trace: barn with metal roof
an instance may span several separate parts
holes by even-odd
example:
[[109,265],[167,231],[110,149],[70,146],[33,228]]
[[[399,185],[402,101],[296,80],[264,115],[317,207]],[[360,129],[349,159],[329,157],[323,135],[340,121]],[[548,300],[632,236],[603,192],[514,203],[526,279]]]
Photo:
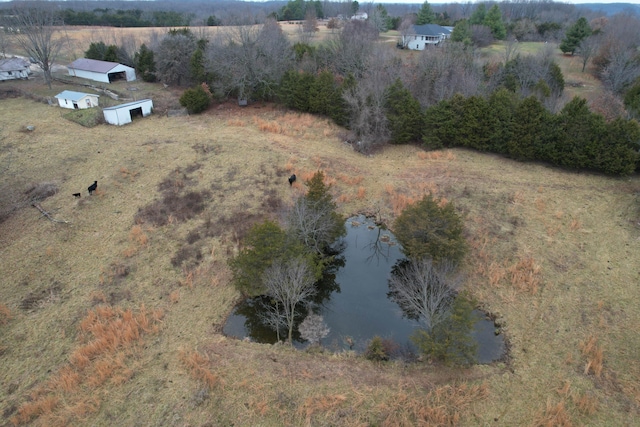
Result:
[[70,76],[78,77],[101,82],[108,83],[119,80],[132,81],[136,80],[135,69],[122,64],[112,62],[96,60],[84,58],[79,58],[68,65],[68,71]]

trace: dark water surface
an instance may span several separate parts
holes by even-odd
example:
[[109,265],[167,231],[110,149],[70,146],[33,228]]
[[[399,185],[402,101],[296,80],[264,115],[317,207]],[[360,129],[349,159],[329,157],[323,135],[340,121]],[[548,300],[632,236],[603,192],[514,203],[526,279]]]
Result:
[[[372,220],[362,216],[349,218],[346,223],[345,249],[341,254],[344,263],[338,262],[333,274],[325,275],[322,296],[317,299],[314,311],[323,316],[331,332],[322,341],[323,346],[336,350],[352,348],[362,352],[370,339],[377,335],[392,340],[402,346],[411,346],[409,337],[419,325],[416,321],[407,318],[398,305],[386,296],[389,290],[388,281],[393,265],[403,257],[393,235],[388,231],[380,229]],[[267,301],[259,297],[247,300],[240,304],[229,317],[223,329],[226,335],[241,338],[248,337],[257,342],[276,343],[276,333],[263,325],[259,318],[260,306]],[[504,355],[505,348],[502,335],[495,336],[495,325],[480,312],[478,316],[473,335],[478,342],[478,362],[485,363],[500,359]],[[301,347],[305,345],[298,335],[295,345]]]

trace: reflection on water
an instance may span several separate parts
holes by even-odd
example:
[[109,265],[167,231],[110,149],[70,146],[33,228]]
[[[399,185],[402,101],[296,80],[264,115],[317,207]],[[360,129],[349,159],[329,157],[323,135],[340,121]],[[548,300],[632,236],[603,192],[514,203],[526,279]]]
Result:
[[[388,231],[380,229],[369,218],[358,216],[346,220],[347,235],[344,239],[345,247],[341,254],[327,271],[320,284],[320,290],[312,304],[315,312],[322,315],[330,330],[329,335],[321,341],[324,346],[335,350],[352,348],[359,351],[364,350],[368,340],[377,335],[394,341],[403,346],[410,346],[409,337],[419,325],[416,321],[406,318],[398,305],[387,297],[389,290],[388,281],[393,265],[403,257],[393,235]],[[226,335],[242,338],[249,337],[256,342],[273,343],[277,340],[275,331],[265,326],[261,320],[260,314],[269,302],[267,297],[257,297],[245,301],[236,308],[227,321],[223,329]],[[478,342],[478,361],[483,364],[499,359],[504,354],[504,343],[501,335],[496,336],[493,322],[483,317],[476,323],[473,335]],[[305,345],[296,330],[294,334],[295,345],[301,347]],[[302,321],[307,312],[303,307],[299,321]]]

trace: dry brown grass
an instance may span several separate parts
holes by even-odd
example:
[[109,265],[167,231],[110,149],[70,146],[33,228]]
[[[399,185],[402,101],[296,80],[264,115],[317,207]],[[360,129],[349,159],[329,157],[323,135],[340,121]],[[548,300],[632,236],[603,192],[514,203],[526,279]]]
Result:
[[[267,105],[244,110],[230,103],[214,106],[201,116],[166,118],[159,114],[123,127],[76,128],[60,120],[58,109],[20,99],[3,99],[0,103],[0,164],[7,165],[5,185],[21,193],[35,182],[56,182],[60,190],[43,201],[44,208],[71,222],[70,228],[41,219],[38,211],[21,207],[1,223],[0,301],[14,311],[12,320],[1,329],[3,385],[0,389],[0,408],[8,418],[17,417],[21,404],[35,404],[22,413],[48,407],[41,399],[61,397],[51,414],[32,418],[39,425],[134,425],[142,412],[148,425],[170,425],[179,419],[194,425],[305,425],[309,408],[311,425],[378,425],[434,419],[419,407],[428,393],[443,387],[476,386],[480,377],[491,398],[480,395],[457,411],[445,404],[428,406],[462,425],[531,425],[538,421],[562,419],[563,410],[575,425],[635,425],[634,409],[640,404],[640,370],[629,348],[639,348],[640,307],[633,302],[640,246],[636,195],[640,182],[636,175],[625,181],[582,173],[576,174],[462,150],[427,158],[412,146],[388,146],[371,156],[358,155],[337,136],[338,131],[325,120],[285,113]],[[226,261],[237,252],[247,228],[266,217],[277,218],[278,200],[283,207],[304,190],[304,176],[308,178],[322,168],[335,196],[347,195],[337,208],[345,216],[366,211],[390,225],[403,205],[428,193],[453,203],[464,217],[471,250],[466,268],[469,290],[498,320],[512,350],[509,361],[462,371],[427,365],[373,365],[346,354],[308,354],[281,347],[225,340],[220,331],[239,296],[231,285]],[[202,209],[189,218],[166,212],[157,228],[136,220],[137,212],[165,198],[164,183],[180,196],[190,191],[210,195],[202,198]],[[180,349],[195,349],[206,359],[192,361],[221,380],[209,398],[188,399],[206,384],[184,373],[192,371],[177,355]],[[101,318],[103,342],[86,329],[81,342],[74,341],[76,326],[92,311]],[[192,245],[203,255],[196,266],[174,267],[171,261],[179,248]],[[160,332],[146,340],[143,325],[152,333],[164,313],[155,312],[138,319],[141,305],[170,307]],[[69,195],[97,179],[104,195],[76,200]],[[281,124],[284,133],[265,133],[252,117]],[[139,342],[121,314],[128,310],[138,320]],[[33,296],[46,296],[47,304],[20,305]],[[600,377],[596,376],[598,348],[606,355]],[[106,326],[120,319],[124,324],[120,336]],[[151,88],[169,104],[170,90]],[[564,395],[556,393],[565,379],[572,385]],[[292,189],[285,178],[295,172],[299,180]],[[580,344],[587,350],[590,333],[598,339],[583,356]],[[56,82],[49,96],[69,88]],[[19,131],[28,122],[37,128],[30,134]],[[178,289],[180,302],[174,305],[170,294]],[[113,312],[94,310],[111,302]],[[42,292],[56,288],[55,299]],[[74,389],[89,391],[80,396]]]
[[213,389],[220,382],[220,378],[209,370],[209,358],[196,351],[189,352],[189,353],[182,351],[180,354],[180,359],[194,378],[206,384],[208,388]]
[[604,359],[604,353],[601,345],[598,344],[598,339],[595,335],[591,335],[584,341],[580,345],[581,354],[587,359],[584,368],[584,374],[587,375],[592,373],[599,378],[602,374]]
[[8,307],[4,304],[0,304],[0,325],[4,325],[8,323],[12,318],[12,316],[11,312]]

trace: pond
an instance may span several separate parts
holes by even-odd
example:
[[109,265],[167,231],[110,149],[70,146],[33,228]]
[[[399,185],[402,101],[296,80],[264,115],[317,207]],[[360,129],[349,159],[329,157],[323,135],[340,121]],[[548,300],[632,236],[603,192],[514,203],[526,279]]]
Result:
[[[344,248],[337,260],[324,276],[320,284],[320,291],[314,300],[314,311],[322,316],[331,332],[321,341],[323,346],[333,350],[353,349],[362,353],[370,339],[376,335],[391,340],[406,350],[413,351],[409,338],[419,325],[417,321],[407,318],[397,303],[388,298],[389,287],[388,282],[393,266],[404,257],[392,233],[379,227],[370,219],[364,216],[357,216],[348,219],[346,223],[347,234],[344,240]],[[254,341],[264,343],[275,343],[277,339],[275,331],[264,325],[260,317],[263,305],[269,302],[264,296],[246,300],[236,307],[224,326],[223,331],[226,335],[241,338],[248,337]],[[505,351],[503,336],[495,334],[495,324],[477,310],[478,318],[472,333],[478,344],[477,358],[479,363],[489,363],[501,358]],[[308,344],[294,333],[294,346],[302,348]],[[306,316],[304,312],[300,320]]]

